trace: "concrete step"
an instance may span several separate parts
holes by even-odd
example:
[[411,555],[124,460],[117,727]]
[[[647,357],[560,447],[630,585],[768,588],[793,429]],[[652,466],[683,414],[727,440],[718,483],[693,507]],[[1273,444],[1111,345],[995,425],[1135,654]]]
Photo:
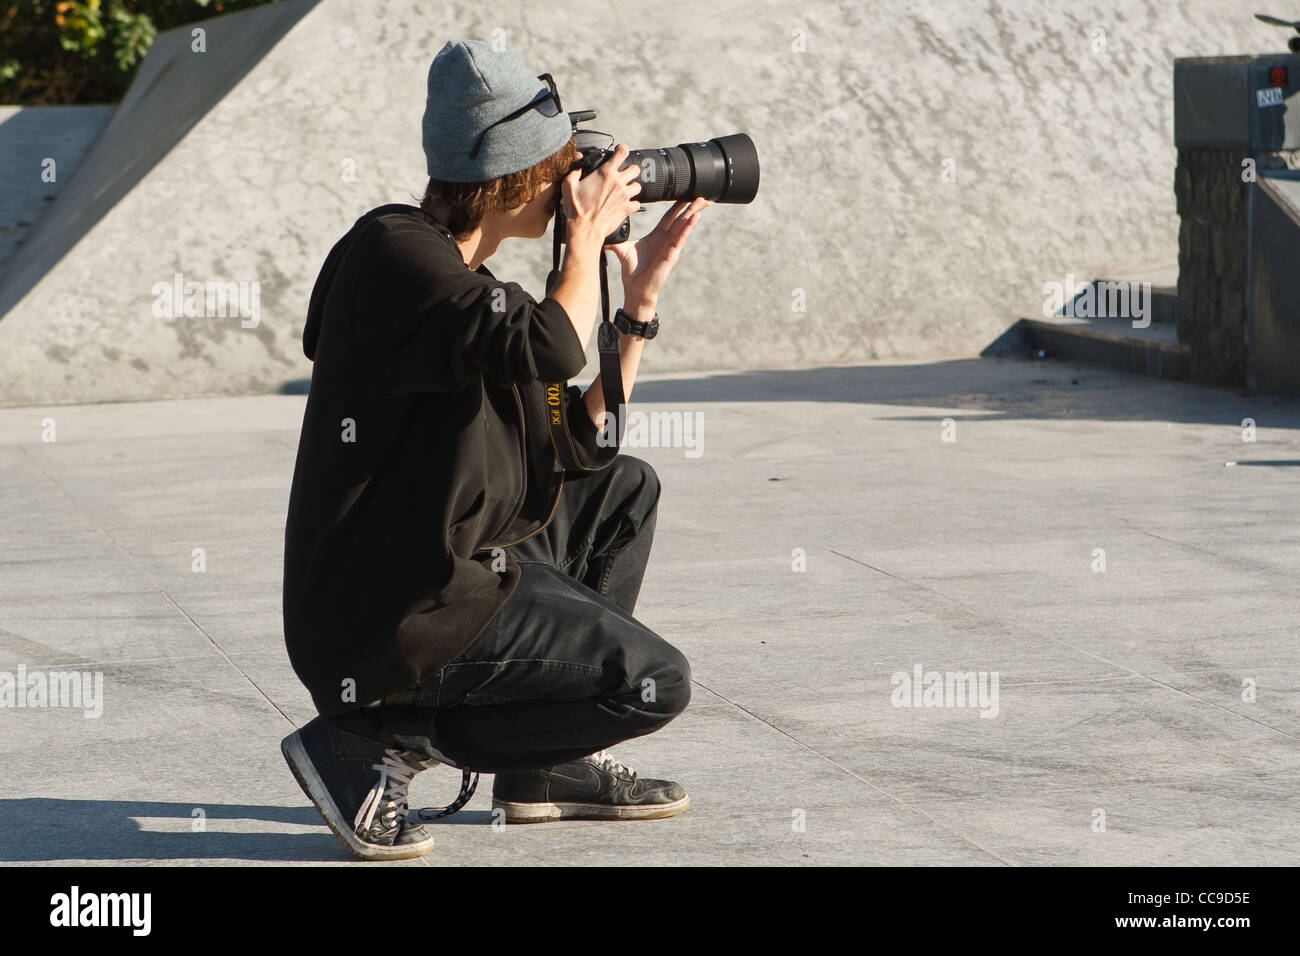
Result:
[[[984,356],[1021,355],[1036,358],[1058,358],[1077,361],[1173,380],[1188,379],[1190,350],[1177,340],[1177,269],[1107,280],[1097,279],[1081,285],[1058,314],[1040,318],[1022,318],[980,353]],[[1128,314],[1114,315],[1115,298],[1106,294],[1112,283],[1133,283],[1150,282],[1144,317],[1135,320]]]

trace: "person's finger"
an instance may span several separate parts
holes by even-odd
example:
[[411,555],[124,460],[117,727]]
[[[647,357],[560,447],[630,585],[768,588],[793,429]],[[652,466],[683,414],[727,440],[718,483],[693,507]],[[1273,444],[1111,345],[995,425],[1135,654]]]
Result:
[[561,194],[566,199],[571,199],[578,187],[580,182],[580,171],[574,171],[564,177],[561,184]]
[[599,171],[604,175],[617,178],[620,172],[624,172],[620,168],[630,151],[626,144],[619,143],[613,151],[599,167]]
[[684,213],[674,222],[672,232],[675,234],[684,229],[688,229],[698,221],[700,214],[698,210],[689,210]]
[[563,213],[566,218],[573,218],[575,211],[574,196],[577,180],[566,176],[561,185],[561,201],[560,206]]
[[679,214],[688,204],[684,201],[676,201],[669,209],[661,219],[652,232],[662,234],[668,231]]
[[623,242],[607,245],[606,248],[612,251],[620,262],[630,267],[634,266],[634,250],[630,241],[623,241]]
[[679,251],[684,244],[691,231],[699,220],[699,212],[685,214],[675,223],[667,244],[671,248],[675,251]]

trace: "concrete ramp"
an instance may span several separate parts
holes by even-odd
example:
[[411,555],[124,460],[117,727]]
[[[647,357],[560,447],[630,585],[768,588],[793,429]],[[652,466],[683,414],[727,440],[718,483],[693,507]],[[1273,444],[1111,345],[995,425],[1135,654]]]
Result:
[[[4,315],[77,245],[118,202],[125,198],[213,107],[217,105],[316,0],[300,0],[251,10],[246,17],[213,19],[164,33],[155,41],[127,94],[56,204],[42,217],[0,286],[0,315]],[[28,133],[24,166],[39,169],[39,157],[48,145]],[[140,223],[137,241],[150,241],[158,235]],[[193,49],[199,41],[205,48],[201,53]],[[193,35],[196,30],[202,31],[201,42]],[[97,242],[113,241],[105,236]]]
[[[1,396],[10,401],[63,401],[79,395],[91,400],[189,394],[184,371],[196,359],[223,372],[199,386],[213,392],[249,387],[225,379],[246,363],[240,348],[222,349],[223,331],[197,323],[161,325],[149,308],[153,281],[170,279],[166,265],[207,260],[232,238],[204,229],[204,221],[228,225],[229,210],[218,210],[203,183],[211,166],[231,163],[233,141],[216,145],[205,162],[196,155],[174,157],[194,165],[186,171],[175,163],[156,169],[319,0],[294,0],[191,24],[158,36],[127,94],[77,167],[76,174],[34,225],[0,281]],[[31,133],[6,149],[12,164],[38,171],[52,144]],[[257,134],[242,137],[235,151],[256,149]],[[235,202],[256,203],[256,197],[245,191]]]
[[5,187],[0,193],[0,283],[8,264],[31,238],[34,225],[44,218],[63,186],[67,184],[89,148],[115,112],[112,106],[67,106],[19,107],[0,107],[0,181]]
[[[291,0],[207,21],[207,54],[191,53],[189,27],[160,36],[128,96],[0,288],[0,403],[66,402],[273,391],[310,374],[298,341],[311,284],[330,245],[362,211],[386,201],[411,201],[425,186],[420,127],[428,62],[448,38],[478,38],[503,43],[533,69],[555,74],[567,108],[599,108],[598,126],[635,146],[665,145],[743,130],[755,137],[763,164],[762,187],[751,207],[715,207],[706,214],[661,303],[664,331],[646,356],[647,371],[800,366],[974,354],[1014,317],[1040,309],[1043,284],[1066,274],[1106,275],[1126,263],[1176,258],[1171,88],[1173,56],[1275,49],[1282,39],[1232,0],[1188,0],[1173,9],[1136,0],[1106,0],[1085,10],[1049,0],[994,0],[978,5],[932,0],[825,0],[794,9],[776,0],[667,1],[655,10],[584,0],[559,5]],[[188,282],[258,298],[256,322],[229,315],[159,316],[159,299]],[[540,294],[550,242],[515,242],[494,258],[493,269]]]

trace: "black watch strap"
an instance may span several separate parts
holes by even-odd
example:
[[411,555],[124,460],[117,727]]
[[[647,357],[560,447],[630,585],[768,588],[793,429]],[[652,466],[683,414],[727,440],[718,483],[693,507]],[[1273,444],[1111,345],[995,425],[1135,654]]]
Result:
[[648,340],[653,338],[657,335],[659,328],[658,314],[649,322],[640,322],[632,318],[620,307],[615,313],[613,321],[620,333],[636,335]]

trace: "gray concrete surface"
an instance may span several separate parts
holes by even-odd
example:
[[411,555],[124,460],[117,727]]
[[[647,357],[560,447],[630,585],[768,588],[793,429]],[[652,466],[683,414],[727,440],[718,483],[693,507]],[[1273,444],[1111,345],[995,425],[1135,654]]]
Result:
[[1300,395],[1300,286],[1300,276],[1296,270],[1296,250],[1300,242],[1300,170],[1263,172],[1248,193],[1247,259],[1244,328],[1248,346],[1244,380],[1250,389],[1291,396]]
[[[1054,363],[963,361],[662,377],[637,383],[635,408],[704,414],[704,454],[692,460],[680,447],[630,449],[656,466],[664,487],[656,544],[637,615],[688,653],[696,680],[692,707],[666,730],[613,751],[642,772],[681,779],[694,799],[686,815],[658,823],[566,824],[496,829],[490,825],[490,777],[468,809],[440,826],[434,854],[408,865],[521,864],[1300,864],[1300,705],[1295,628],[1299,551],[1293,466],[1300,465],[1300,404]],[[283,653],[278,607],[282,528],[303,398],[278,396],[0,410],[0,671],[65,669],[104,673],[104,713],[93,720],[72,709],[0,709],[0,862],[327,864],[349,862],[283,767],[277,740],[313,712]],[[893,707],[892,674],[923,670],[999,673],[997,716],[969,708]],[[415,805],[446,803],[459,775],[435,769],[416,780]],[[1242,419],[1257,422],[1256,442],[1242,442]],[[205,548],[206,572],[192,571],[192,549]],[[806,572],[791,571],[794,548],[805,550]]]
[[[0,107],[0,182],[5,183],[0,195],[0,282],[10,259],[28,242],[63,187],[69,182],[86,152],[113,115],[114,106]],[[35,257],[46,270],[54,259],[47,253]],[[0,303],[0,316],[7,310]]]
[[[807,366],[830,362],[973,354],[1042,302],[1043,283],[1173,260],[1178,226],[1173,195],[1172,65],[1174,57],[1278,50],[1281,33],[1252,19],[1239,0],[1187,0],[1177,5],[1108,0],[1083,8],[1053,0],[882,0],[816,0],[795,10],[777,0],[668,1],[646,16],[600,0],[555,4],[291,1],[210,21],[206,53],[192,53],[188,29],[161,35],[128,97],[78,178],[50,215],[67,228],[32,252],[0,299],[19,302],[0,323],[0,403],[58,402],[270,391],[306,372],[297,340],[311,284],[330,245],[367,207],[420,195],[426,181],[418,134],[428,61],[449,37],[500,41],[536,70],[555,73],[567,107],[598,107],[600,127],[637,146],[664,145],[746,129],[754,136],[763,162],[763,184],[753,207],[710,210],[661,305],[678,326],[648,360],[656,370]],[[258,283],[261,321],[247,329],[235,318],[165,319],[153,315],[154,287],[179,273],[192,282]],[[540,294],[550,246],[540,242],[502,251],[494,267]]]

